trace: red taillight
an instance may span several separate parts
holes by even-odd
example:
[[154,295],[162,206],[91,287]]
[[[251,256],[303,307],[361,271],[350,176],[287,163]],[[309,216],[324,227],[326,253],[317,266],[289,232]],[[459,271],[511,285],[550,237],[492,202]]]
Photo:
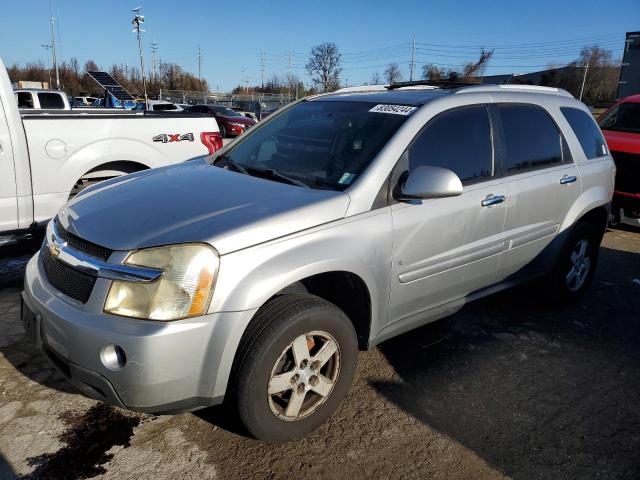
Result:
[[219,149],[222,148],[223,144],[222,138],[219,132],[201,132],[201,141],[208,149],[210,154],[212,154]]

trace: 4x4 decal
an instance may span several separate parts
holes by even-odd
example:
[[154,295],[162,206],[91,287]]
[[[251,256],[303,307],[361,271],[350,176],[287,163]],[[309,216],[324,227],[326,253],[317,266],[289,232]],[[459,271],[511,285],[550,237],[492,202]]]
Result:
[[159,142],[166,143],[184,141],[194,141],[194,137],[193,133],[187,133],[183,134],[160,134],[153,137],[153,142]]

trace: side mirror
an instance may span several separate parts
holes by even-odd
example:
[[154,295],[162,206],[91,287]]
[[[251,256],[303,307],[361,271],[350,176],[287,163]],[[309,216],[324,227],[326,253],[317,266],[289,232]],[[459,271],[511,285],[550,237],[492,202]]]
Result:
[[462,183],[459,177],[452,171],[446,168],[431,166],[419,166],[409,174],[404,183],[399,185],[398,192],[395,197],[400,201],[433,198],[441,198],[461,195],[463,191]]

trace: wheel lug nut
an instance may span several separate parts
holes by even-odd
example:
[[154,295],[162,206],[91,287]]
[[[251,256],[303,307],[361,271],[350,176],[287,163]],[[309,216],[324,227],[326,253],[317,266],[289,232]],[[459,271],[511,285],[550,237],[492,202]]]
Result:
[[320,363],[319,361],[314,361],[311,365],[311,369],[313,370],[317,370],[319,369]]
[[307,367],[308,363],[308,361],[307,360],[303,360],[300,365],[300,366],[301,369],[305,369]]
[[294,374],[291,379],[291,383],[294,384],[298,381],[299,377],[300,377],[299,374]]
[[309,382],[311,386],[315,386],[319,383],[319,379],[318,376],[314,375],[310,377]]
[[305,389],[305,385],[304,383],[300,383],[297,388],[297,393],[301,394],[304,393]]

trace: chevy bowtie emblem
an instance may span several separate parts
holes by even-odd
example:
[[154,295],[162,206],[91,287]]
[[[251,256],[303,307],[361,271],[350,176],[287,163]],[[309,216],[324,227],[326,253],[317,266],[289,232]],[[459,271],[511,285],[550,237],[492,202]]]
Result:
[[50,243],[48,246],[51,256],[58,257],[60,253],[60,249],[58,245],[55,243]]

